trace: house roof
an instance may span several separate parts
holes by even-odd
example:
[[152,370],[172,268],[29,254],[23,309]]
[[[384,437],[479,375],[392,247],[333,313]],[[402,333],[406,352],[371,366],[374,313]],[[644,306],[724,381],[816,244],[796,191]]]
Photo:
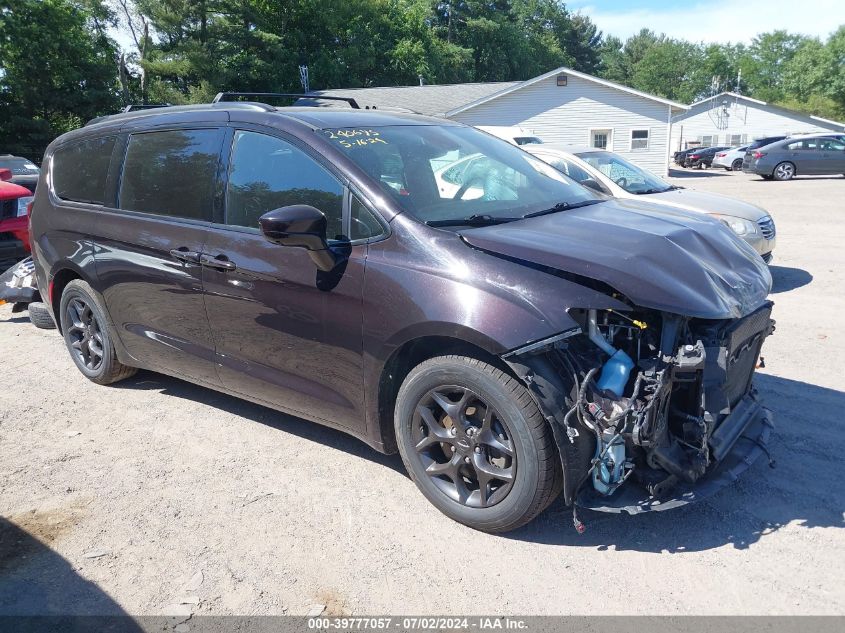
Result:
[[[374,106],[379,109],[396,108],[405,109],[422,114],[448,117],[564,73],[569,76],[576,77],[646,99],[665,104],[675,110],[688,111],[688,106],[564,67],[559,67],[547,73],[525,81],[388,87],[345,89],[333,89],[313,92],[317,95],[322,95],[354,98],[361,107]],[[328,103],[322,104],[317,105],[333,105]],[[302,99],[298,104],[306,102]]]
[[665,104],[676,110],[688,110],[689,106],[633,89],[627,86],[579,72],[562,66],[537,77],[521,82],[516,82],[511,86],[490,95],[483,96],[447,111],[445,116],[451,116],[503,96],[561,74],[575,77],[653,101]]
[[726,91],[690,104],[690,108],[692,108],[713,100],[727,97],[761,106],[765,106],[781,112],[785,115],[819,122],[819,123],[840,128],[840,130],[845,130],[845,123],[840,122],[823,118],[815,115],[811,115],[763,101],[733,92]]
[[491,83],[476,83],[410,86],[339,89],[316,91],[312,94],[354,98],[362,108],[375,106],[379,109],[399,108],[426,115],[443,116],[450,110],[465,104],[501,92],[521,82],[493,82]]

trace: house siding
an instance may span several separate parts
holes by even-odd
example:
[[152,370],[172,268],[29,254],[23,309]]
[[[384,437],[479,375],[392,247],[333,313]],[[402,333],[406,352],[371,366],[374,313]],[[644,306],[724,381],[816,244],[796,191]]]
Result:
[[[834,124],[829,125],[798,113],[791,114],[787,111],[765,104],[759,104],[729,96],[722,97],[728,101],[728,116],[724,117],[712,111],[710,101],[692,106],[690,111],[673,118],[670,149],[674,152],[685,148],[688,141],[697,141],[706,135],[719,137],[711,145],[730,145],[729,135],[745,135],[745,142],[750,142],[756,138],[778,135],[786,135],[806,133],[842,132],[843,128]],[[716,102],[721,102],[723,98],[717,98]]]
[[[558,87],[553,77],[450,116],[453,120],[472,125],[520,126],[532,132],[547,142],[583,147],[589,145],[590,129],[613,129],[611,149],[637,165],[659,174],[665,174],[667,169],[669,106],[655,101],[569,75],[566,87]],[[631,150],[631,131],[649,129],[649,149]]]

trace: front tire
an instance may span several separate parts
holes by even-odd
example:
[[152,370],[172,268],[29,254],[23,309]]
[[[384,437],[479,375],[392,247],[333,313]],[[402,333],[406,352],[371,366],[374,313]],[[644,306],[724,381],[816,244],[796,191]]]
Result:
[[117,358],[104,310],[100,304],[92,288],[83,280],[72,280],[65,287],[61,297],[60,314],[63,335],[70,355],[77,367],[89,380],[102,385],[110,384],[127,378],[135,374],[137,369],[123,365]]
[[772,177],[778,181],[787,181],[792,179],[795,175],[795,166],[789,162],[782,162],[777,165],[773,171]]
[[550,430],[526,388],[516,379],[488,363],[466,356],[442,356],[425,361],[411,371],[402,384],[396,402],[394,426],[399,450],[407,471],[420,490],[436,508],[451,518],[475,529],[495,533],[513,530],[529,522],[547,507],[558,494],[561,480],[559,454]]
[[734,171],[741,171],[743,162],[742,159],[737,159],[732,163],[731,170]]

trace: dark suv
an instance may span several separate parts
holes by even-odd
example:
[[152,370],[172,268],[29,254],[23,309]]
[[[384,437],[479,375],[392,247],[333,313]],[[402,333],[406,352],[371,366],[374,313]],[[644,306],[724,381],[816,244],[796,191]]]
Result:
[[483,531],[507,531],[530,521],[562,493],[566,503],[610,512],[664,509],[694,500],[733,480],[764,450],[772,424],[751,383],[762,342],[772,330],[769,271],[760,256],[722,223],[704,216],[637,201],[615,200],[583,187],[517,147],[473,128],[433,118],[381,111],[221,102],[208,105],[164,108],[107,117],[57,139],[48,149],[32,215],[32,241],[37,275],[73,360],[84,375],[101,385],[127,378],[140,368],[162,372],[346,431],[382,452],[399,452],[413,480],[432,503],[450,517]]

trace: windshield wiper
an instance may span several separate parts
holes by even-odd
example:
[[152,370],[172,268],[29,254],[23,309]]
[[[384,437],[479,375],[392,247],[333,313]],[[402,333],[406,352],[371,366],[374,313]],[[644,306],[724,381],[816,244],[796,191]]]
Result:
[[670,191],[677,190],[683,188],[674,185],[670,185],[664,188],[652,188],[634,192],[632,192],[638,195],[644,195],[658,193],[662,193]]
[[475,214],[465,218],[457,218],[437,220],[430,220],[425,222],[426,225],[434,227],[463,226],[486,226],[500,224],[515,221],[521,219],[517,217],[496,217],[485,214]]
[[573,203],[563,202],[558,203],[552,207],[547,209],[527,214],[521,217],[524,219],[541,216],[561,211],[574,209],[604,202],[606,201],[594,199],[592,200],[587,200]]

